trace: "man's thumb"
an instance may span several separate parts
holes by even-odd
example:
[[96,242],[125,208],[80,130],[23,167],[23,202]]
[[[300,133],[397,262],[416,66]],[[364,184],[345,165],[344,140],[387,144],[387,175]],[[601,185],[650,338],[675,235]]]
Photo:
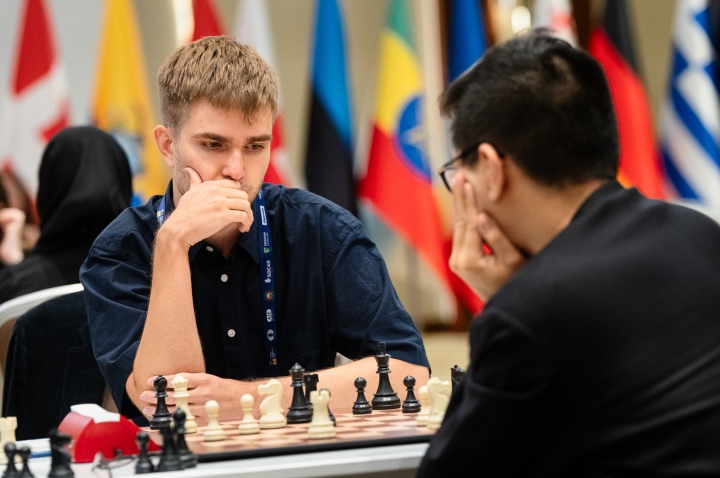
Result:
[[190,180],[190,189],[200,184],[203,182],[201,178],[197,172],[193,169],[189,167],[185,167],[185,171],[188,176]]

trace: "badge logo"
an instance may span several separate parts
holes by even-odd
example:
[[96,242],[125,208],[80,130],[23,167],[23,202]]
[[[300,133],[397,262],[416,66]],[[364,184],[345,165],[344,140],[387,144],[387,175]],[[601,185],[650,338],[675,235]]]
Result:
[[275,337],[273,330],[268,330],[267,333],[267,338],[269,341],[273,341]]
[[272,291],[268,291],[265,293],[265,297],[266,301],[272,301],[274,298],[274,292]]
[[266,312],[266,318],[267,322],[272,322],[272,313],[271,309],[267,309]]

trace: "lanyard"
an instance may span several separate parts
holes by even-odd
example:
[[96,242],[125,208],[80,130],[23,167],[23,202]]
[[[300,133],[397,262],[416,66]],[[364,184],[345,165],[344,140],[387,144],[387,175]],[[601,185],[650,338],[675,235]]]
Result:
[[[278,376],[276,338],[276,322],[274,280],[274,270],[271,233],[267,217],[263,192],[260,188],[255,203],[255,220],[261,220],[258,224],[258,243],[260,255],[260,278],[262,286],[261,306],[265,311],[265,326],[266,350],[268,357],[268,369],[270,378]],[[165,197],[162,197],[156,213],[158,222],[161,226],[166,218],[165,209]]]

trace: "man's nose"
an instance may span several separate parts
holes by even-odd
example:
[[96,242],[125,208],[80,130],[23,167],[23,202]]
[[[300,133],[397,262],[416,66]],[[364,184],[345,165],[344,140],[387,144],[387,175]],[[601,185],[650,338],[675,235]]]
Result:
[[238,181],[244,177],[244,160],[242,152],[239,150],[233,150],[230,154],[225,165],[222,173],[224,177],[230,179]]

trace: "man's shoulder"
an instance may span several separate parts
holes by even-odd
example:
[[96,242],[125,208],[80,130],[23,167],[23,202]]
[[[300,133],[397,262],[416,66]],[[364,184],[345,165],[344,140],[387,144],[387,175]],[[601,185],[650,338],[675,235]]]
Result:
[[360,225],[359,220],[347,210],[327,199],[306,190],[265,183],[263,189],[268,210],[272,214],[281,215],[285,221],[308,220],[313,223],[322,219],[326,227],[334,223],[340,226],[356,227]]
[[93,245],[93,249],[115,250],[120,249],[126,246],[126,238],[132,236],[143,242],[152,242],[155,232],[159,226],[156,213],[156,205],[162,196],[154,196],[145,204],[128,208],[115,218],[97,238]]

